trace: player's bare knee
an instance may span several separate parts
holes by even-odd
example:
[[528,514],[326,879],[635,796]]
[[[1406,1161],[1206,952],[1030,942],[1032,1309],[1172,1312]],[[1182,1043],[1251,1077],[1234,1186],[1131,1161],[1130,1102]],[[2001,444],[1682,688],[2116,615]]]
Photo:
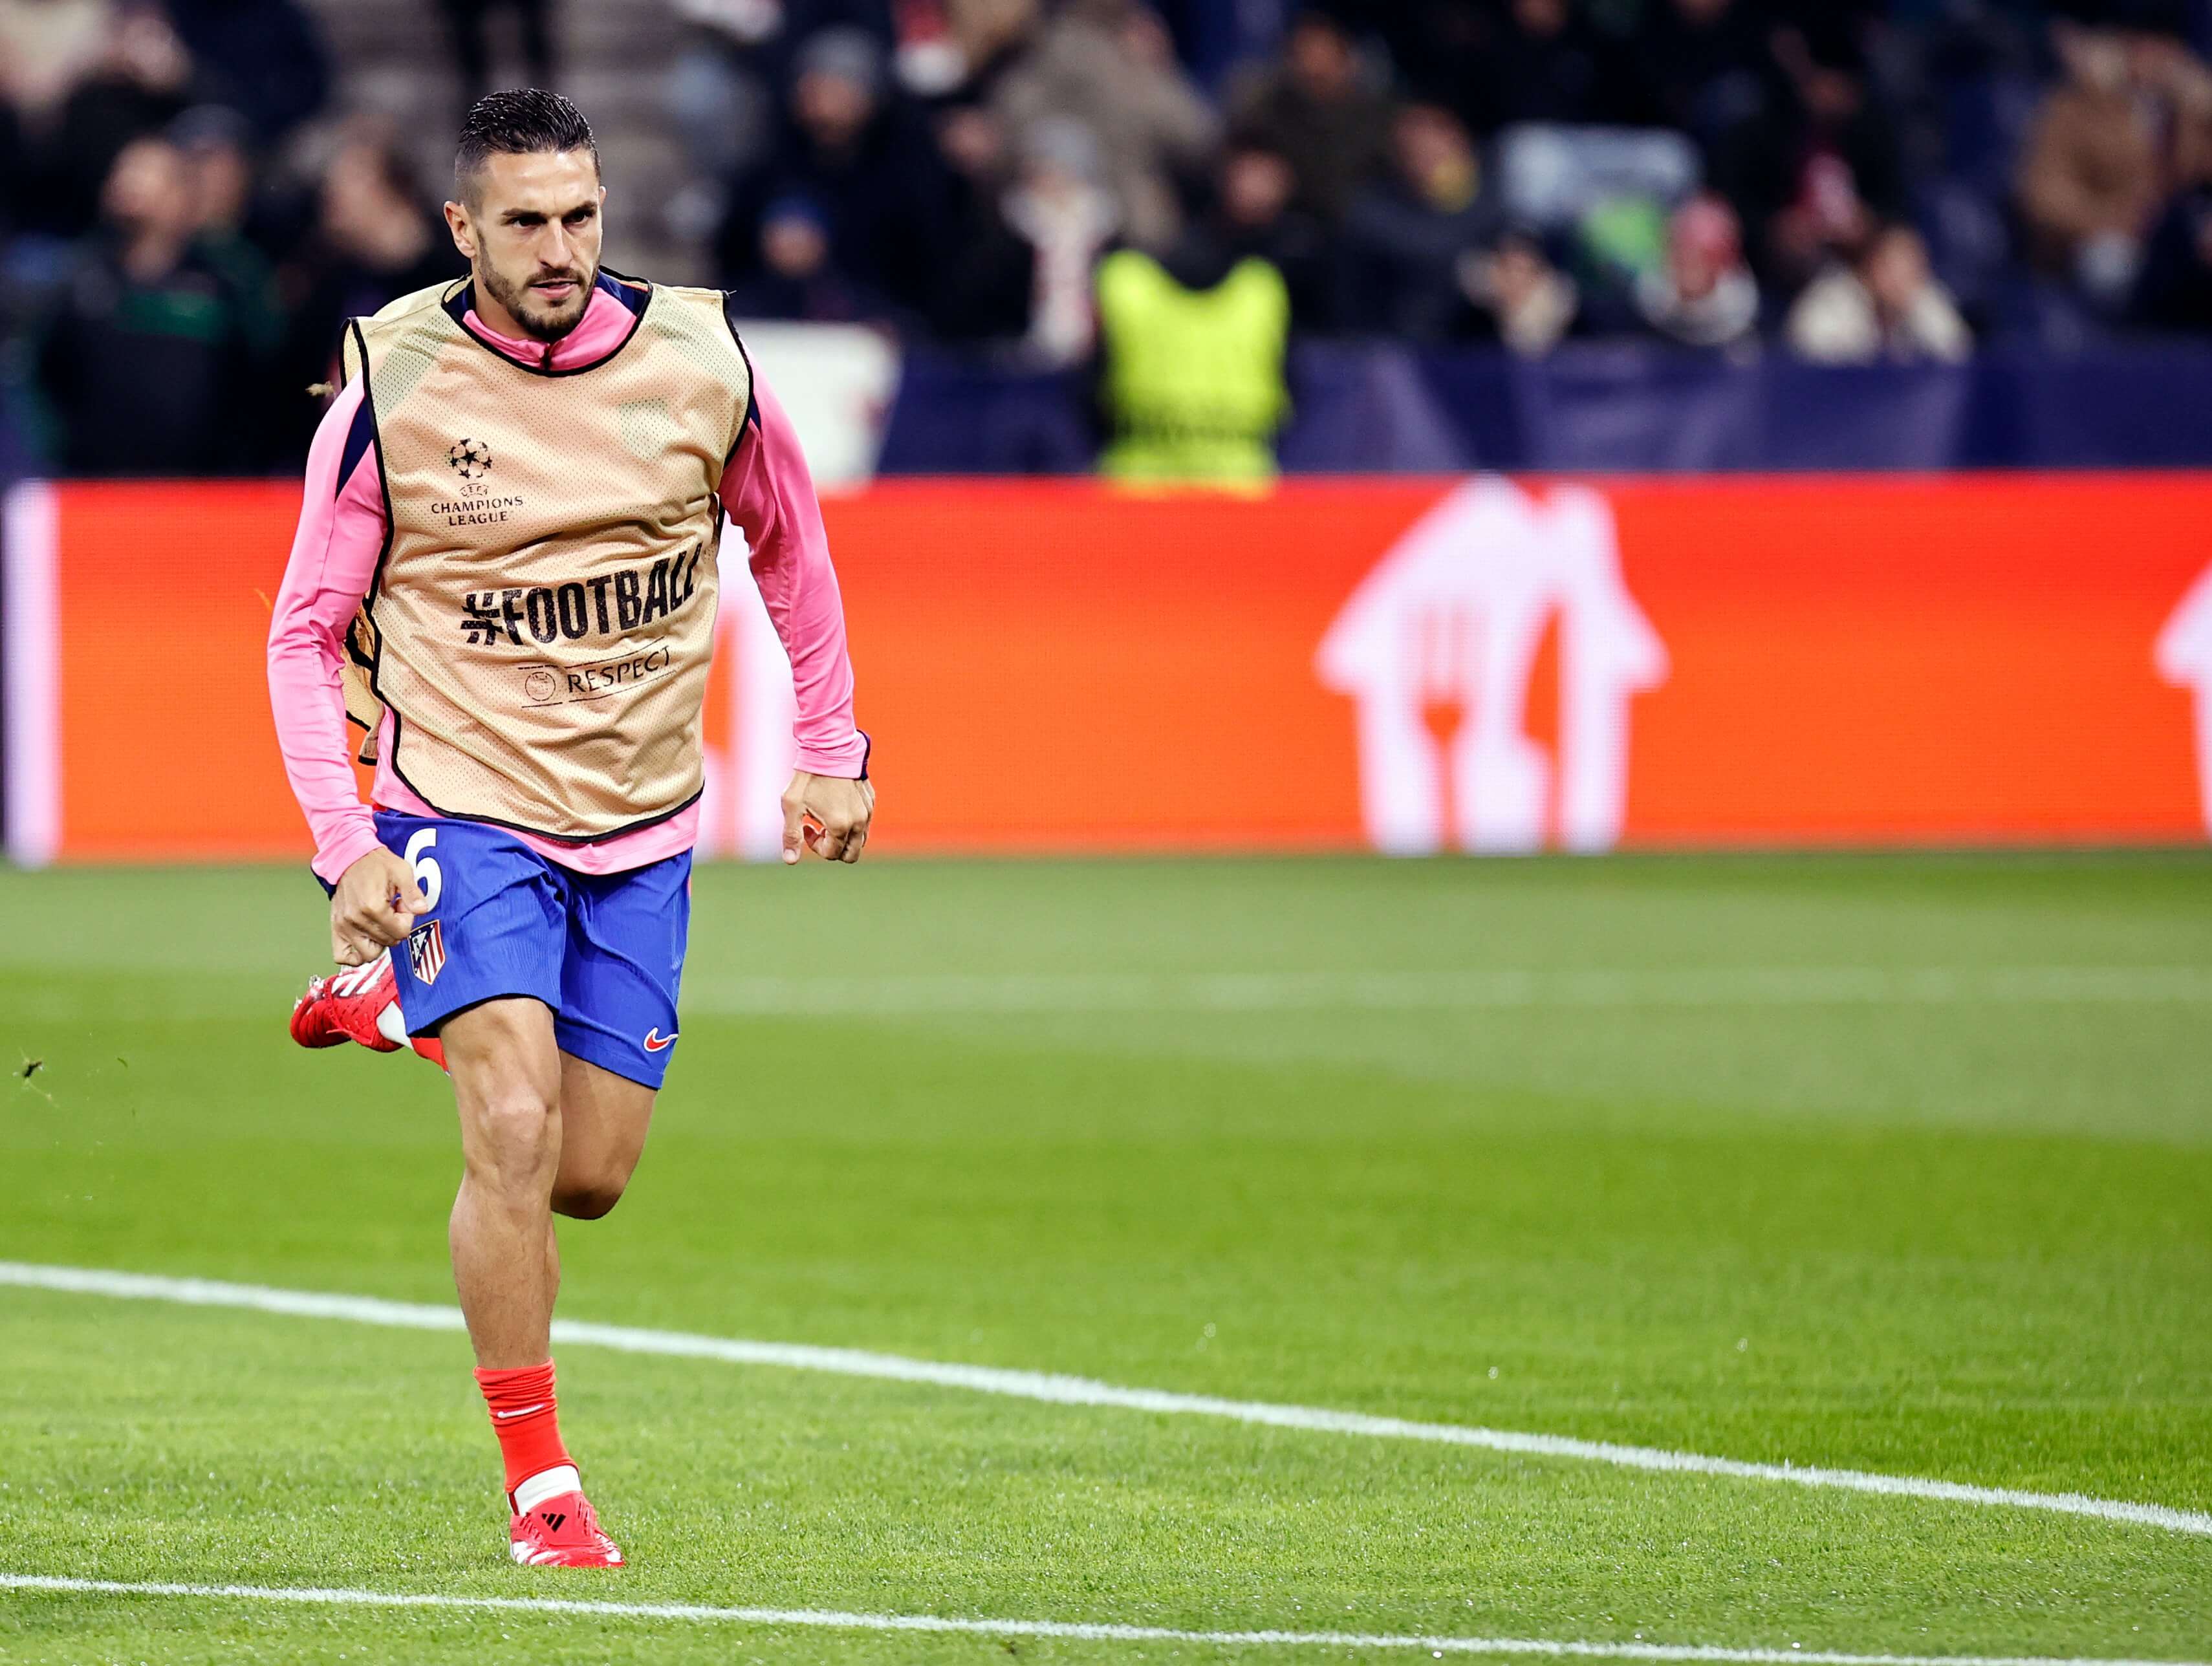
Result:
[[541,1174],[558,1160],[560,1130],[557,1107],[544,1096],[524,1088],[489,1096],[471,1109],[472,1138],[468,1142],[473,1166],[487,1167],[499,1178],[514,1178]]

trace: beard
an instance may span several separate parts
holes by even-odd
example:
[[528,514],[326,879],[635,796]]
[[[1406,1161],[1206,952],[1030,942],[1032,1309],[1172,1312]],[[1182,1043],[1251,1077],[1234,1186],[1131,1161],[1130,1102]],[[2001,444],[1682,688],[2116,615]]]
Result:
[[[514,284],[486,265],[477,275],[489,294],[532,339],[545,343],[558,342],[576,326],[586,308],[597,276],[596,269],[587,273],[579,270],[534,272],[527,283]],[[576,283],[576,291],[565,303],[551,304],[540,298],[530,284],[563,278]]]

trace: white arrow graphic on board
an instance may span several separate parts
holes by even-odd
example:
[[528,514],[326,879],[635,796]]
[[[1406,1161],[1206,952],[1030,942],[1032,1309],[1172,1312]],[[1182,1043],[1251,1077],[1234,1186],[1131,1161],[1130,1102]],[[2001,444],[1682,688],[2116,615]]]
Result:
[[2160,634],[2154,654],[2158,671],[2167,682],[2190,689],[2193,692],[2198,783],[2207,830],[2212,830],[2212,569],[2208,569],[2186,594]]

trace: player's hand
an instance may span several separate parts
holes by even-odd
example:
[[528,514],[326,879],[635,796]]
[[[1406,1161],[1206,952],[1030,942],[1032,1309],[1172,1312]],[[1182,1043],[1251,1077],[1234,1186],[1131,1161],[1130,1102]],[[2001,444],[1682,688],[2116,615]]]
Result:
[[[802,770],[795,774],[781,800],[784,815],[782,859],[786,864],[796,864],[809,848],[827,860],[852,863],[859,861],[866,841],[875,804],[875,788],[871,781],[810,774]],[[818,836],[805,824],[810,816],[820,824]]]
[[343,873],[331,897],[331,934],[333,958],[341,965],[363,965],[408,936],[415,916],[428,910],[428,903],[418,885],[411,866],[398,854],[380,847],[361,856]]

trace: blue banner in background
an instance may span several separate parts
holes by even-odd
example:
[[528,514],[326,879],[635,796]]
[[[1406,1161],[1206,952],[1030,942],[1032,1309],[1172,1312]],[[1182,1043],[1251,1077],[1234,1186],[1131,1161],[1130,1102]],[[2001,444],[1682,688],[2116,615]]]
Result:
[[[1423,353],[1390,345],[1308,342],[1292,351],[1293,416],[1278,446],[1286,473],[1452,472],[1486,470],[1604,473],[2212,467],[2212,344],[2165,343],[2066,356],[1992,350],[1962,366],[1818,367],[1777,354],[1743,362],[1639,345],[1575,344],[1537,362],[1490,350]],[[1025,475],[1083,472],[1091,467],[1101,432],[1092,383],[1080,374],[1009,371],[921,350],[908,355],[881,454],[880,473]]]

